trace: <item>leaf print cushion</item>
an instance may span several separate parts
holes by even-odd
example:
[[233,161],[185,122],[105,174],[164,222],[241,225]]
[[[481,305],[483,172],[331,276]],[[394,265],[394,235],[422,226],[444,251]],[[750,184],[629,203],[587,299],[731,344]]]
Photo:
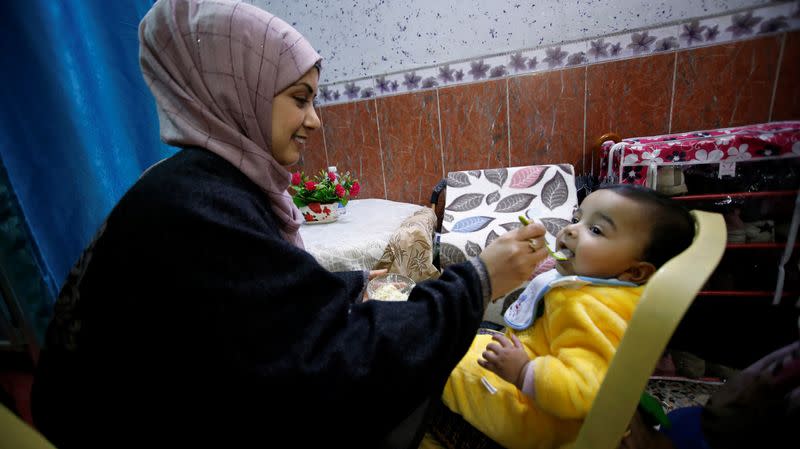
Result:
[[[542,223],[547,230],[546,238],[552,246],[555,241],[555,234],[570,221],[577,199],[573,167],[568,164],[556,164],[452,172],[448,174],[445,204],[446,211],[441,230],[440,260],[442,268],[478,255],[496,238],[521,226],[517,218],[521,214]],[[531,267],[532,273],[536,267]]]

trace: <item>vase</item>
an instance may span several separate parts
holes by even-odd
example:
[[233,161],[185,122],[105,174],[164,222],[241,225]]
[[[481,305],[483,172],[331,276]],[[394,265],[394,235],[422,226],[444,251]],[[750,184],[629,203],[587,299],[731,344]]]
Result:
[[338,217],[338,203],[310,203],[306,205],[299,207],[299,209],[303,216],[306,224],[328,223],[336,221]]

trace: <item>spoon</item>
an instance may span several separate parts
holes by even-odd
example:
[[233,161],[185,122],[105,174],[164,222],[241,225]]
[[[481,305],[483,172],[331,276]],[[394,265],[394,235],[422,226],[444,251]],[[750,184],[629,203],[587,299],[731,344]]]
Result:
[[[560,251],[553,251],[545,240],[544,245],[548,252],[555,260],[561,261],[565,261],[569,258],[565,254]],[[523,225],[527,225],[531,222],[524,216],[520,215],[518,217],[520,221]]]

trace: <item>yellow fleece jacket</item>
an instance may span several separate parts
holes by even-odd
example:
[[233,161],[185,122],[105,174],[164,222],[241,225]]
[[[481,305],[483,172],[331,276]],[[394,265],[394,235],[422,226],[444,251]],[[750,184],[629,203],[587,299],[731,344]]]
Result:
[[[479,366],[477,361],[491,339],[491,335],[477,335],[467,353],[450,375],[443,394],[444,403],[478,429],[498,443],[510,449],[523,448],[545,449],[562,447],[574,441],[583,420],[587,414],[643,290],[644,286],[630,287],[588,285],[577,288],[554,288],[545,294],[545,313],[529,328],[521,331],[507,330],[519,338],[532,360],[534,396],[529,396],[491,372]],[[492,392],[482,382],[488,382],[497,392]]]

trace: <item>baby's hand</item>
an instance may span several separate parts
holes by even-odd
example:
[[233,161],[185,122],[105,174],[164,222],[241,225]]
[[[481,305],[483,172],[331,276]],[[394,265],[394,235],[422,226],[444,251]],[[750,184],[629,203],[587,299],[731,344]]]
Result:
[[522,384],[520,377],[522,370],[529,360],[529,358],[518,338],[513,334],[511,334],[511,340],[502,335],[493,335],[494,342],[488,344],[485,351],[481,354],[483,358],[477,361],[480,366],[493,372],[505,380],[521,388]]

